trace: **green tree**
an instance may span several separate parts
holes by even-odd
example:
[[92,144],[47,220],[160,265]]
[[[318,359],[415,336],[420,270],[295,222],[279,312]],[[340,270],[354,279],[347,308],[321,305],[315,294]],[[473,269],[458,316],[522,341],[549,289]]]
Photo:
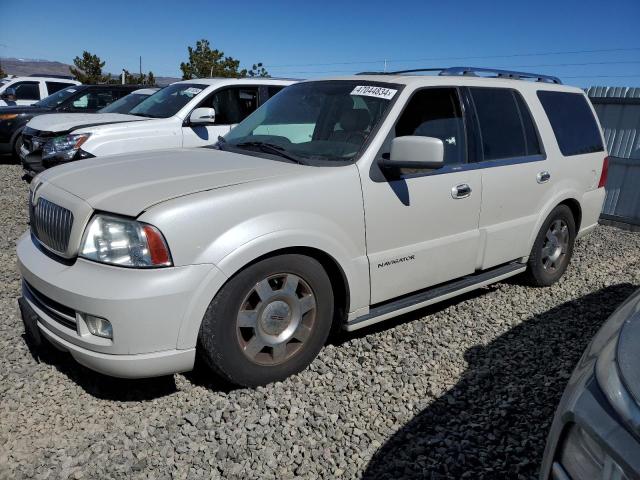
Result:
[[73,61],[75,66],[69,68],[71,73],[77,78],[77,80],[85,84],[99,83],[108,82],[111,78],[107,75],[102,75],[102,69],[106,63],[97,56],[87,51],[83,51],[82,57],[75,57]]
[[201,78],[210,77],[233,77],[246,76],[246,70],[239,71],[240,61],[229,56],[225,56],[224,52],[216,49],[211,49],[209,40],[203,39],[196,42],[196,48],[188,46],[188,54],[189,58],[188,62],[182,62],[180,66],[183,73],[183,79]]
[[2,68],[1,64],[0,67],[0,78],[2,78],[6,77],[6,74]]
[[[129,84],[136,85],[136,84],[143,85],[155,85],[156,81],[153,72],[148,72],[148,74],[137,75],[135,74],[131,74],[128,70],[124,69],[125,80],[125,84]],[[119,77],[117,83],[120,83],[122,77]]]
[[262,63],[260,62],[261,63],[254,64],[251,69],[247,72],[247,76],[252,77],[270,77],[270,75],[266,69],[264,68]]

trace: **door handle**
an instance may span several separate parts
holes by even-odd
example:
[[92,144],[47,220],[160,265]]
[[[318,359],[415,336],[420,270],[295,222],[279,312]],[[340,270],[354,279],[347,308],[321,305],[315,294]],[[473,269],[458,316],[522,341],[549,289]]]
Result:
[[471,187],[467,184],[459,184],[461,185],[454,186],[451,191],[451,194],[454,199],[463,199],[468,197],[471,195],[472,191]]
[[547,171],[542,171],[537,174],[537,183],[541,184],[546,183],[551,179],[551,174]]

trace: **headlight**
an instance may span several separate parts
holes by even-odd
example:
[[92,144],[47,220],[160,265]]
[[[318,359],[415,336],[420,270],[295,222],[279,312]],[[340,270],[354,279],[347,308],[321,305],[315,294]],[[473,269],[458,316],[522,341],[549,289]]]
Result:
[[170,252],[162,235],[159,230],[151,225],[140,222],[107,215],[95,215],[89,223],[82,240],[80,256],[87,259],[103,263],[122,266],[143,268],[171,266],[172,264]]
[[[577,480],[598,479],[608,479],[629,480],[629,478],[611,456],[610,457],[588,432],[577,425],[573,423],[565,434],[564,442],[558,459],[565,475],[557,474],[552,478],[569,478]],[[554,465],[554,471],[558,468]]]
[[0,114],[0,120],[10,120],[15,118],[19,115],[17,114]]
[[62,160],[72,160],[75,155],[82,145],[87,141],[91,134],[89,133],[85,133],[83,134],[73,134],[55,137],[44,145],[43,150],[43,159],[51,158],[55,156]]
[[619,347],[619,336],[614,336],[602,349],[596,362],[595,373],[597,382],[610,404],[628,426],[636,432],[640,432],[640,408],[629,392],[620,374],[620,367],[617,356],[620,354]]

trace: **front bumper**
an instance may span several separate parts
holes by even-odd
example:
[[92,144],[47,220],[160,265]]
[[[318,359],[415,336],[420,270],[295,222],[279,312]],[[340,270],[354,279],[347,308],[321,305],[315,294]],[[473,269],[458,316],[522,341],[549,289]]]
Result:
[[[195,358],[195,341],[185,345],[179,341],[183,325],[199,325],[202,313],[194,304],[201,304],[203,299],[195,298],[201,292],[200,285],[213,275],[222,275],[214,266],[207,264],[145,270],[131,269],[104,265],[78,258],[71,266],[60,262],[41,252],[28,233],[20,238],[17,247],[18,264],[23,280],[23,298],[37,316],[37,326],[42,334],[56,346],[69,352],[79,363],[108,375],[131,378],[149,377],[190,370]],[[113,327],[113,340],[90,335],[84,319],[86,314],[102,317],[110,321]],[[188,317],[200,314],[200,319]]]

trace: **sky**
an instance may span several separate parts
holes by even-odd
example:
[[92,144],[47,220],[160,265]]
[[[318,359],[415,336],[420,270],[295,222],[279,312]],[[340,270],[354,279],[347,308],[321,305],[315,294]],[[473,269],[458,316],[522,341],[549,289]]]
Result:
[[214,47],[239,60],[245,68],[262,61],[271,75],[301,78],[313,78],[375,70],[390,70],[450,66],[500,67],[558,75],[566,83],[582,86],[597,85],[640,86],[640,0],[580,1],[566,0],[507,1],[376,1],[357,2],[327,0],[311,1],[172,1],[70,1],[0,0],[0,57],[38,58],[69,63],[85,49],[106,61],[105,72],[118,73],[122,68],[138,72],[138,58],[142,55],[143,71],[153,71],[155,75],[181,77],[180,62],[187,60],[187,47],[202,38],[208,39]]

